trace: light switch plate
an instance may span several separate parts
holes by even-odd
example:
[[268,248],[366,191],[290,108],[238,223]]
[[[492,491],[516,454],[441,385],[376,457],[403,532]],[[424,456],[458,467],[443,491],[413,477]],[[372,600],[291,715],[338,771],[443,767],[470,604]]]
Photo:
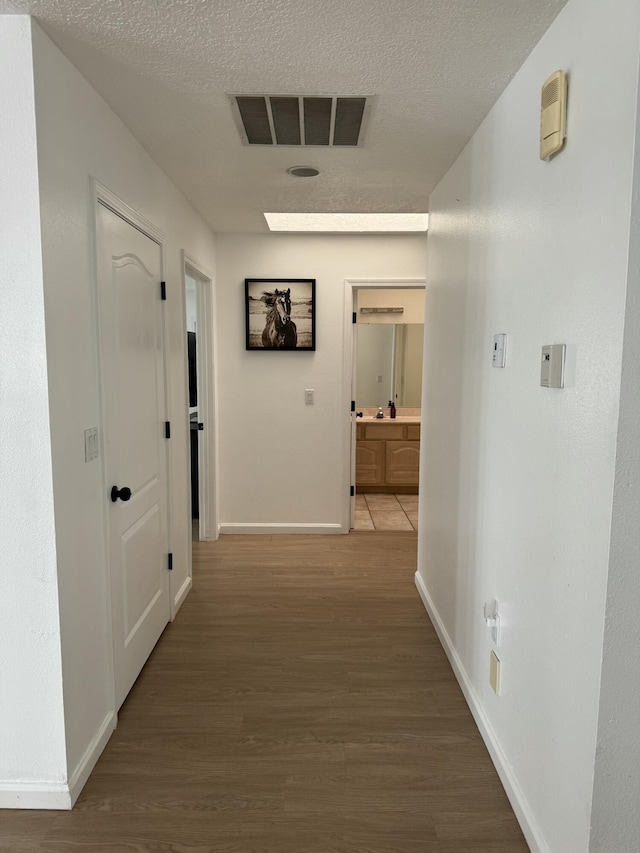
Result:
[[314,389],[305,389],[305,404],[308,405],[313,405],[314,403]]
[[566,348],[566,344],[557,344],[555,345],[547,345],[542,347],[541,370],[540,384],[542,387],[557,388],[564,388],[564,372]]
[[84,432],[85,450],[85,462],[88,462],[98,458],[99,454],[98,437],[98,427],[86,429]]

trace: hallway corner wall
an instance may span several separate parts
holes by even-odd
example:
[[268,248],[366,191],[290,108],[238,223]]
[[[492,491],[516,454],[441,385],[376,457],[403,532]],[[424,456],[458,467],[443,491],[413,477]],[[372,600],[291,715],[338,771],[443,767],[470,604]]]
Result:
[[[533,851],[583,853],[589,846],[615,466],[630,221],[640,25],[640,7],[632,0],[622,0],[613,16],[605,0],[570,0],[521,68],[431,198],[427,266],[428,310],[425,329],[424,417],[418,583],[437,623],[509,790]],[[568,71],[569,89],[566,147],[547,163],[538,159],[541,84],[557,67]],[[489,685],[490,632],[483,620],[483,603],[497,598],[502,620],[500,697]],[[567,344],[565,389],[540,387],[541,346],[558,343]],[[492,369],[493,335],[507,333],[507,368]]]
[[[620,414],[617,438],[613,514],[604,634],[604,642],[589,853],[608,853],[612,851],[636,851],[640,837],[640,729],[640,581],[638,573],[638,556],[640,549],[640,443],[638,428],[640,417],[640,125],[636,120],[635,165],[632,189],[629,263],[622,359]],[[640,118],[640,85],[636,115]]]
[[187,422],[186,355],[182,276],[182,249],[209,269],[215,268],[215,242],[213,233],[104,101],[34,21],[32,29],[48,373],[62,649],[67,756],[70,778],[81,784],[103,746],[113,715],[110,681],[112,662],[103,522],[106,497],[103,488],[100,459],[85,463],[83,430],[100,424],[101,399],[99,389],[94,260],[95,220],[92,178],[100,183],[155,226],[165,237],[165,250],[168,416],[172,423],[170,485],[173,501],[169,541],[174,555],[172,581],[174,599],[184,592],[188,583],[188,548],[191,535]]
[[31,40],[29,19],[22,16],[0,16],[0,113],[4,127],[12,131],[0,133],[0,316],[0,549],[1,554],[0,591],[1,610],[0,633],[0,808],[40,808],[53,801],[61,808],[68,803],[58,598],[45,327]]

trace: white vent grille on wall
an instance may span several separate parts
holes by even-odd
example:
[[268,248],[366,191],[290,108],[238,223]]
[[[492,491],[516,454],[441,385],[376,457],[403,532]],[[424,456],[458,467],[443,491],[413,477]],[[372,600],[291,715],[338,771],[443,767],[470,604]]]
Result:
[[372,96],[339,95],[230,95],[230,100],[234,116],[243,144],[260,146],[357,147],[363,145],[365,129],[372,103]]

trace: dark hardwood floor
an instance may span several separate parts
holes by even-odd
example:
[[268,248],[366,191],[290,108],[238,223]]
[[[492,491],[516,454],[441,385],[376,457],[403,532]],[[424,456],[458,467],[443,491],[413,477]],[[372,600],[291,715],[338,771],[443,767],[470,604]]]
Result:
[[344,536],[226,536],[217,543],[194,543],[194,588],[174,623],[167,629],[121,710],[117,729],[72,812],[0,811],[0,853],[283,853],[526,853],[527,847],[486,750],[414,586],[416,533],[359,532]]

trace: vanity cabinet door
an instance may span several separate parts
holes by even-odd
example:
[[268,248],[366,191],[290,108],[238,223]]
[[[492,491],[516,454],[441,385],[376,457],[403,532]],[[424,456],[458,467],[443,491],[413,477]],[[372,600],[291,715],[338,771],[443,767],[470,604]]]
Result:
[[420,441],[386,441],[386,485],[418,485],[419,475]]
[[356,486],[367,485],[379,485],[384,484],[384,441],[374,441],[362,440],[357,442],[356,447]]

